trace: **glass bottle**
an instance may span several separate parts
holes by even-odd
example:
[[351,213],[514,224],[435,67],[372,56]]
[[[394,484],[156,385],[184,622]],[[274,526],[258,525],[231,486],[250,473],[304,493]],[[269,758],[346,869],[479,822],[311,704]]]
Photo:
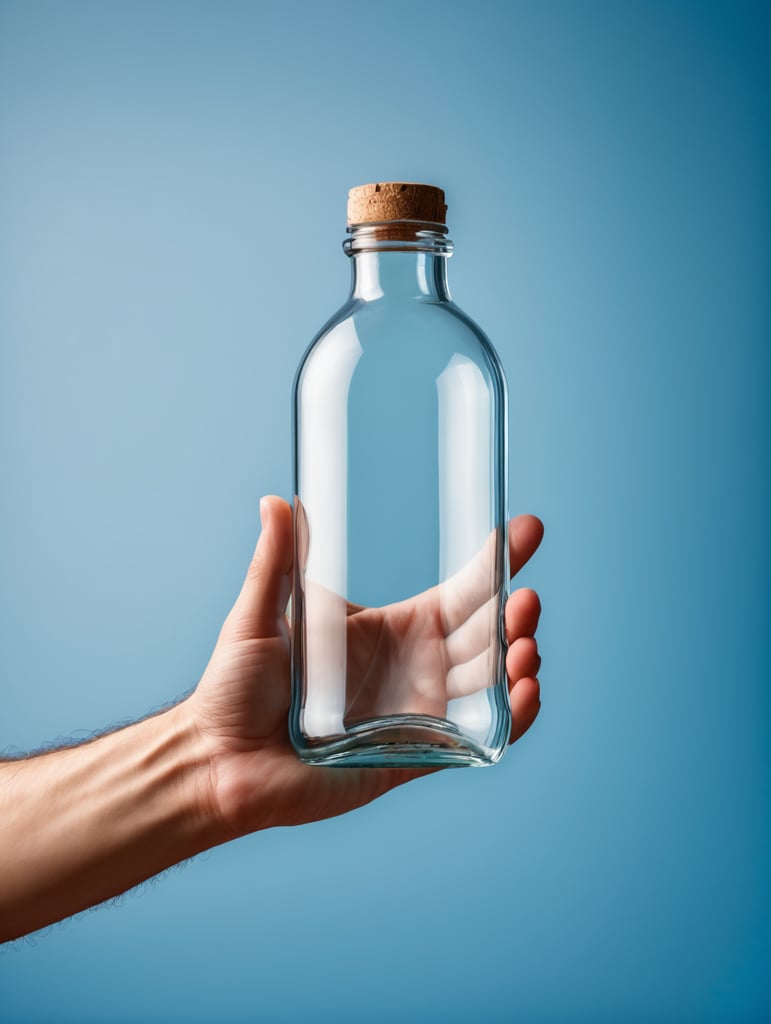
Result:
[[346,253],[352,260],[352,285],[349,299],[316,336],[300,364],[294,386],[295,561],[292,606],[292,706],[289,731],[300,758],[311,764],[348,766],[485,765],[497,762],[507,746],[511,722],[505,664],[504,606],[507,594],[507,390],[499,359],[482,330],[450,299],[445,268],[453,247],[446,235],[444,193],[433,186],[393,182],[356,187],[349,192]]

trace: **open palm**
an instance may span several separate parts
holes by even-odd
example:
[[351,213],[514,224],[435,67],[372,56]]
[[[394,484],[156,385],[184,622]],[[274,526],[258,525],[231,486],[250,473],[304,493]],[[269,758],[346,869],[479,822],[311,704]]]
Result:
[[[290,742],[288,728],[290,696],[290,637],[285,612],[290,592],[293,555],[292,512],[284,500],[273,497],[262,502],[263,531],[241,592],[224,625],[206,672],[188,703],[195,724],[208,748],[211,768],[207,798],[226,829],[235,836],[273,825],[291,825],[333,816],[361,806],[398,785],[426,774],[434,769],[364,768],[321,768],[301,763]],[[442,717],[447,699],[473,691],[489,647],[490,630],[499,610],[489,596],[461,606],[451,588],[437,587],[415,598],[379,609],[348,608],[352,661],[348,697],[348,714],[365,717],[383,710],[377,706],[377,693],[390,692],[390,702],[408,701],[410,709]],[[506,660],[512,710],[512,741],[524,733],[534,720],[540,706],[537,673],[540,662],[534,637],[540,610],[536,593],[519,589],[507,601],[505,620],[509,648]],[[520,569],[539,545],[543,527],[534,516],[520,516],[509,525],[512,575]],[[401,688],[383,688],[378,675],[396,664]]]
[[[504,581],[499,578],[497,549],[503,538],[493,532],[477,555],[456,575],[421,593],[383,607],[346,606],[346,649],[347,687],[345,713],[345,725],[393,715],[426,715],[441,719],[447,715],[448,702],[486,689],[496,679],[499,642],[498,628]],[[310,602],[335,601],[335,597],[317,586]]]

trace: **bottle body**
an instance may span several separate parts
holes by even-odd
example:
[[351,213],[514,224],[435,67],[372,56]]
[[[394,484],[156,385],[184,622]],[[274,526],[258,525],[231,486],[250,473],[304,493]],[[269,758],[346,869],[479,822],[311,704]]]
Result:
[[299,756],[309,763],[332,765],[478,765],[496,763],[506,748],[510,730],[503,610],[507,594],[506,383],[499,361],[485,335],[451,302],[445,279],[446,251],[379,251],[355,253],[352,297],[310,346],[298,371],[294,389],[295,562],[292,606],[293,690],[290,732]]

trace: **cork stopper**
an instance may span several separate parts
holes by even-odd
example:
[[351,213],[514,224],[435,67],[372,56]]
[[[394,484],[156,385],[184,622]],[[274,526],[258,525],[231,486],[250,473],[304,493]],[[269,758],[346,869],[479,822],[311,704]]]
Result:
[[394,221],[415,221],[444,225],[446,221],[446,204],[443,190],[435,186],[417,183],[383,182],[351,188],[348,195],[347,218],[349,226],[353,225]]

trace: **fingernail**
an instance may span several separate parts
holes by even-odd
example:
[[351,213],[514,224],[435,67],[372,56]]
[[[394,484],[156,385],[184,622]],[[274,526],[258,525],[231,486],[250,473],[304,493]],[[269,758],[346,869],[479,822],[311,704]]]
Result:
[[259,507],[261,523],[263,529],[265,528],[268,510],[267,502],[265,498],[260,499]]

